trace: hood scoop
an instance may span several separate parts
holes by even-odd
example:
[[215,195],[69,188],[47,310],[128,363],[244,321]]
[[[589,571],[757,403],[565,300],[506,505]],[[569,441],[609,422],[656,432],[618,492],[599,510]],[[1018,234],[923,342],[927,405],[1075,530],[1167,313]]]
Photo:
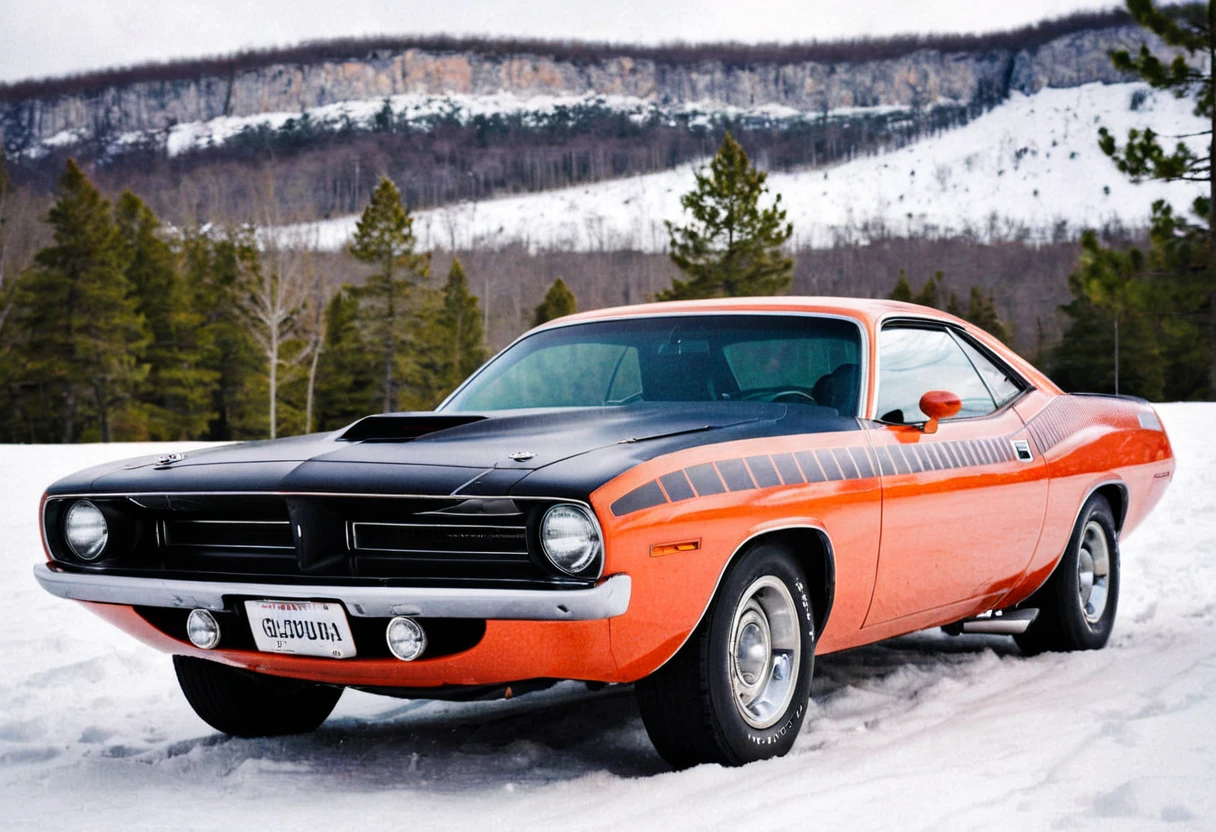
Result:
[[484,420],[485,416],[478,415],[402,414],[386,414],[367,417],[353,424],[338,438],[343,441],[398,442],[409,442],[430,434],[473,423]]

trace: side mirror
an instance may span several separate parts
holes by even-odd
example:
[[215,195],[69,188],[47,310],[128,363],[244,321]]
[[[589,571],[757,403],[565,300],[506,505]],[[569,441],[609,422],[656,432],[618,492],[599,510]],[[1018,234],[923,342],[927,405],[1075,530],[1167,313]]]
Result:
[[928,392],[922,396],[919,402],[919,407],[924,414],[929,417],[923,428],[923,433],[932,434],[937,432],[939,420],[949,418],[957,414],[961,410],[962,404],[961,400],[956,394],[946,391],[937,390]]

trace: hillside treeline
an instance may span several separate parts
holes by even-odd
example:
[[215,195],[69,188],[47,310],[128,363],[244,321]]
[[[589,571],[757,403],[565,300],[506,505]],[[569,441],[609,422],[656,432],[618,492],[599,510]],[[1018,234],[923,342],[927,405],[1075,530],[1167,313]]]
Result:
[[414,252],[410,222],[395,188],[385,179],[377,189],[351,253],[365,268],[361,286],[334,284],[309,250],[256,235],[250,226],[166,230],[150,208],[129,190],[111,205],[72,161],[58,181],[56,199],[46,217],[53,239],[36,253],[30,266],[0,285],[0,441],[29,443],[256,438],[336,428],[377,410],[430,409],[485,359],[482,316],[459,261],[451,260],[445,280],[430,280],[430,255]]
[[[1011,325],[1013,344],[1027,355],[1033,354],[1040,323],[1048,345],[1057,342],[1063,330],[1059,306],[1071,300],[1067,277],[1076,265],[1080,247],[1067,232],[1054,243],[1030,243],[1029,228],[998,228],[992,237],[905,237],[893,229],[867,226],[848,234],[845,228],[833,244],[819,249],[796,244],[790,249],[794,262],[793,294],[880,297],[890,292],[902,267],[917,286],[938,270],[944,271],[947,285],[965,295],[972,284],[994,294],[1003,318]],[[492,351],[502,348],[528,327],[533,309],[556,278],[564,278],[586,309],[640,302],[668,288],[679,273],[666,254],[626,250],[582,251],[548,250],[532,251],[520,244],[470,249],[446,245],[434,252],[432,274],[446,275],[454,255],[466,266],[473,289],[489,312],[486,340]],[[31,263],[35,253],[51,242],[50,228],[43,220],[54,199],[27,186],[9,191],[0,242],[0,278],[15,275]],[[331,284],[361,284],[367,270],[345,250],[313,252],[310,256]],[[1107,239],[1123,244],[1139,242],[1140,238],[1126,230],[1111,227]],[[369,197],[367,187],[353,210],[360,210]],[[465,217],[458,209],[449,219],[458,226]],[[104,193],[118,194],[122,188],[103,188]],[[458,241],[469,235],[456,233]]]
[[170,157],[157,142],[114,150],[104,132],[84,147],[11,160],[14,180],[37,191],[50,192],[69,155],[91,164],[99,186],[114,193],[129,188],[139,193],[159,215],[176,224],[240,221],[253,205],[267,205],[282,222],[348,215],[360,210],[381,174],[394,179],[412,210],[657,172],[711,156],[728,131],[740,137],[760,164],[770,169],[825,165],[896,148],[962,125],[999,101],[995,93],[966,105],[943,104],[909,111],[864,113],[843,117],[776,120],[764,118],[660,114],[657,110],[640,120],[597,101],[555,108],[547,113],[473,114],[451,111],[420,119],[393,112],[388,102],[370,122],[317,122],[304,114],[277,127],[252,124],[217,147],[202,147]]

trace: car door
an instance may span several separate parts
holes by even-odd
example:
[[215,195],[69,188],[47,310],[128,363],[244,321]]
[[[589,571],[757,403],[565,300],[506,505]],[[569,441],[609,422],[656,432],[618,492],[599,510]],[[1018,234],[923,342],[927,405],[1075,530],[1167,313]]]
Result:
[[[1024,423],[1012,405],[1028,388],[1028,384],[958,329],[941,324],[908,321],[886,324],[879,334],[876,421],[867,432],[880,464],[883,492],[882,532],[876,582],[866,627],[973,600],[995,602],[1031,559],[1042,526],[1047,494],[1045,464],[1028,441]],[[963,407],[954,417],[941,420],[934,434],[917,427],[928,418],[918,407],[921,396],[936,389],[956,394]]]

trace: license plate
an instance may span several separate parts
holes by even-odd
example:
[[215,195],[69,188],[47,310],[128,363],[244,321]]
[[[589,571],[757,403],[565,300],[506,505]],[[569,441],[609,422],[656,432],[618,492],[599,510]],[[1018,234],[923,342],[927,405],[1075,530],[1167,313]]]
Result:
[[245,602],[245,607],[257,648],[261,651],[336,658],[350,658],[357,654],[348,620],[341,605],[336,603],[258,600]]

